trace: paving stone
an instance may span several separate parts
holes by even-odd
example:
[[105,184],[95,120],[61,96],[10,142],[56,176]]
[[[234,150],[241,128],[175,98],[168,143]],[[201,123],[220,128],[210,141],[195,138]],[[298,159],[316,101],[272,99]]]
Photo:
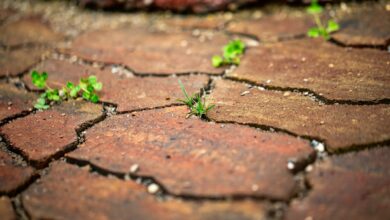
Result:
[[345,45],[352,46],[379,46],[384,47],[390,45],[390,12],[384,8],[368,8],[357,10],[356,12],[347,15],[340,19],[341,30],[332,35],[333,39]]
[[56,33],[51,29],[47,23],[45,23],[40,19],[36,17],[26,17],[19,20],[12,22],[7,23],[0,27],[0,33],[2,33],[0,36],[0,43],[7,46],[14,46],[26,44],[31,43],[52,43],[60,41],[62,38],[61,34]]
[[386,147],[373,149],[355,153],[351,153],[339,156],[333,156],[318,164],[309,175],[308,178],[312,188],[307,197],[300,201],[298,200],[293,202],[286,215],[288,220],[299,219],[306,219],[310,216],[314,219],[318,220],[327,219],[354,219],[358,220],[373,219],[387,219],[390,215],[389,205],[390,191],[390,165],[388,161],[390,157],[390,149],[387,145]]
[[238,33],[256,36],[259,40],[264,41],[275,41],[283,39],[291,38],[299,36],[304,36],[309,28],[314,26],[313,21],[309,17],[299,16],[288,16],[284,14],[273,14],[275,15],[265,16],[259,19],[247,19],[237,20],[229,23],[227,29],[229,32]]
[[[77,64],[72,64],[64,61],[52,60],[47,60],[37,67],[37,71],[45,71],[49,73],[49,77],[48,82],[50,86],[55,87],[59,85],[64,85],[67,81],[78,82],[81,77],[86,77],[89,75],[96,75],[99,81],[103,82],[103,90],[99,93],[101,100],[118,104],[117,111],[128,111],[138,109],[150,108],[177,103],[177,99],[183,98],[183,94],[179,86],[178,79],[182,81],[187,91],[191,94],[199,91],[207,85],[208,81],[208,77],[203,75],[183,76],[175,78],[173,77],[148,77],[144,78],[134,77],[127,77],[124,75],[114,74],[109,70],[101,70],[94,68]],[[26,75],[23,79],[29,88],[34,88],[31,82],[30,76]]]
[[85,142],[75,151],[66,155],[71,158],[83,161],[88,161],[102,168],[116,172],[128,173],[132,165],[139,164],[137,175],[153,177],[170,192],[177,195],[214,196],[244,195],[267,196],[279,199],[287,199],[294,194],[296,185],[292,175],[286,166],[289,159],[296,159],[297,163],[301,163],[313,156],[313,151],[307,141],[286,135],[261,132],[251,128],[237,125],[222,125],[206,123],[196,118],[186,120],[186,115],[188,111],[186,107],[177,107],[139,112],[135,114],[121,115],[109,118],[89,130]]
[[8,197],[0,197],[0,215],[3,220],[17,220],[16,215],[13,209],[11,201]]
[[41,182],[32,185],[27,191],[22,194],[22,202],[28,214],[34,219],[150,219],[214,219],[266,219],[267,202],[257,203],[247,200],[237,202],[231,201],[197,202],[181,201],[174,199],[170,199],[163,201],[158,201],[151,195],[147,193],[143,186],[131,181],[125,181],[113,178],[107,178],[97,174],[89,173],[87,169],[82,169],[62,162],[58,162],[50,167],[49,174],[43,177]]
[[29,93],[23,90],[19,89],[12,85],[3,83],[0,83],[0,123],[2,123],[4,119],[29,111],[33,107],[33,103],[37,98],[36,94]]
[[[343,150],[361,145],[365,145],[377,142],[382,142],[390,139],[390,129],[388,125],[390,121],[390,106],[385,104],[371,105],[322,105],[308,97],[296,93],[269,91],[262,91],[256,88],[248,89],[245,84],[230,81],[218,80],[210,98],[210,103],[216,103],[216,107],[209,112],[208,117],[217,121],[234,121],[247,124],[254,124],[265,125],[286,130],[302,136],[308,136],[317,138],[326,142],[328,150],[332,151]],[[244,91],[249,91],[249,94],[241,95]]]
[[52,157],[69,148],[77,140],[76,129],[79,129],[83,124],[99,118],[101,115],[101,106],[86,102],[78,101],[69,101],[53,107],[48,110],[42,111],[13,121],[0,128],[1,133],[5,135],[13,147],[20,151],[33,163],[37,166],[40,166],[46,163]]
[[[24,185],[31,179],[34,174],[34,170],[29,166],[28,166],[19,158],[6,151],[4,143],[0,142],[0,183],[1,181],[0,188],[0,194],[10,193],[14,193],[18,188]],[[0,217],[2,212],[0,207]],[[0,202],[1,204],[1,199]]]
[[16,13],[16,11],[12,9],[7,9],[1,8],[0,11],[0,23],[3,22],[9,17]]
[[225,35],[209,32],[205,35],[194,36],[189,32],[172,32],[168,33],[160,32],[152,32],[141,29],[131,28],[126,29],[112,30],[99,30],[86,33],[76,38],[73,43],[69,53],[88,60],[125,65],[138,73],[167,74],[177,73],[204,72],[212,74],[222,74],[223,68],[214,68],[211,63],[212,56],[221,53],[221,49],[229,40]]
[[172,28],[176,28],[191,29],[193,30],[197,28],[202,29],[213,29],[222,28],[225,24],[228,21],[220,15],[220,16],[216,15],[198,16],[180,16],[176,15],[171,17],[165,18],[159,18],[156,23],[161,27],[164,27],[169,29]]
[[22,48],[9,51],[0,49],[0,77],[11,76],[16,76],[26,71],[41,60],[42,56],[43,56],[49,52],[47,49],[39,48]]
[[374,100],[389,99],[390,95],[390,54],[386,52],[372,49],[359,49],[343,48],[327,42],[322,39],[304,39],[264,45],[254,48],[248,49],[239,67],[234,71],[227,75],[237,79],[251,81],[257,83],[275,87],[308,89],[328,99],[334,100],[369,101]]

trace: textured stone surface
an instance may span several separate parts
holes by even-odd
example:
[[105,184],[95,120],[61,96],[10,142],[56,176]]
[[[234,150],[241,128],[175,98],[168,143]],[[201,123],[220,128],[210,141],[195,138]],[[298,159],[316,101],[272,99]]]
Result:
[[175,219],[179,220],[184,219],[208,219],[212,220],[239,219],[265,219],[266,215],[266,203],[257,203],[250,201],[231,202],[227,201],[205,202],[188,202],[172,199],[165,201],[158,201],[146,192],[143,186],[137,184],[131,181],[125,181],[117,179],[103,177],[96,174],[89,173],[87,170],[63,163],[56,163],[49,169],[49,174],[43,177],[41,183],[33,184],[22,196],[22,202],[28,214],[34,219],[156,219],[167,220]]
[[0,215],[2,220],[17,220],[16,215],[13,209],[11,201],[8,197],[0,197]]
[[[103,71],[96,68],[75,64],[71,64],[65,61],[47,60],[37,67],[37,70],[50,73],[48,81],[49,85],[53,87],[58,87],[58,85],[64,85],[67,81],[78,82],[81,77],[86,77],[89,75],[96,75],[99,81],[103,82],[103,90],[99,93],[101,100],[118,104],[118,111],[128,111],[137,109],[150,108],[177,103],[177,99],[184,98],[179,86],[178,80],[181,80],[189,94],[198,92],[208,84],[208,77],[203,75],[174,77],[150,78],[126,77],[125,75],[113,74],[109,70]],[[34,88],[31,82],[30,76],[26,76],[22,79],[30,88]]]
[[216,54],[220,54],[222,46],[229,41],[227,37],[221,34],[208,33],[208,35],[192,36],[190,32],[176,32],[172,33],[156,32],[150,32],[142,29],[128,28],[127,29],[111,30],[100,30],[86,33],[76,38],[73,43],[69,53],[73,54],[85,59],[109,63],[122,64],[127,66],[138,73],[166,74],[196,72],[203,72],[219,74],[224,70],[220,68],[214,68],[211,63],[211,57]]
[[337,219],[354,219],[358,220],[375,219],[387,219],[390,215],[389,204],[390,200],[390,166],[389,162],[390,154],[390,149],[388,146],[383,148],[378,148],[370,150],[338,156],[333,156],[318,164],[309,175],[309,181],[312,187],[307,197],[300,201],[293,202],[290,209],[287,213],[287,219],[291,220],[300,219],[305,219],[309,216],[316,220]]
[[222,28],[228,20],[223,17],[224,16],[219,15],[195,16],[176,15],[174,16],[165,18],[161,18],[157,19],[156,24],[157,25],[163,28],[177,28],[188,29],[192,30],[196,28],[203,29],[215,29]]
[[0,131],[7,137],[11,144],[30,160],[38,166],[46,163],[51,157],[56,155],[69,148],[77,140],[76,131],[81,125],[97,118],[101,115],[102,107],[94,104],[80,101],[69,101],[53,107],[48,110],[30,115],[23,118],[20,118],[0,128]]
[[274,41],[289,38],[300,36],[304,36],[309,28],[313,26],[312,20],[307,17],[299,16],[286,16],[286,14],[275,14],[270,16],[266,16],[259,19],[249,19],[237,20],[228,24],[227,30],[230,32],[246,34],[256,36],[259,40],[264,41]]
[[294,192],[296,186],[292,176],[286,166],[289,159],[294,158],[301,163],[314,153],[308,142],[286,135],[261,132],[251,128],[235,125],[220,125],[207,123],[195,118],[190,120],[185,118],[188,111],[185,107],[176,107],[140,112],[135,114],[121,115],[109,118],[89,130],[85,142],[75,151],[67,155],[72,158],[90,162],[98,166],[111,171],[126,173],[133,164],[139,164],[140,168],[138,175],[153,177],[165,187],[171,193],[183,195],[215,196],[234,195],[248,195],[267,196],[280,199],[288,199]]
[[41,57],[47,53],[48,53],[48,49],[38,48],[22,48],[9,51],[0,49],[0,77],[9,76],[16,76],[26,71],[41,60]]
[[[6,151],[4,143],[0,142],[0,194],[9,193],[13,193],[20,187],[26,184],[31,178],[34,173],[33,169],[25,164],[21,159],[10,153]],[[1,217],[1,210],[0,215]]]
[[[299,135],[315,137],[324,140],[327,144],[328,149],[332,151],[346,149],[353,146],[369,144],[375,142],[382,142],[390,139],[390,129],[388,125],[390,122],[390,106],[385,104],[373,105],[321,105],[307,97],[294,93],[289,94],[280,92],[270,91],[262,91],[255,88],[249,90],[244,84],[228,81],[218,80],[210,98],[210,103],[216,103],[216,107],[209,112],[208,117],[218,121],[236,121],[241,123],[265,125],[287,130]],[[243,96],[239,95],[248,90],[250,93]]]
[[349,46],[388,46],[390,43],[390,11],[383,8],[372,8],[368,9],[366,8],[364,9],[358,10],[351,14],[345,16],[339,21],[341,28],[341,30],[332,35],[332,38],[337,41]]
[[6,9],[0,8],[0,23],[4,21],[9,17],[16,13],[16,11],[11,9]]
[[0,27],[0,33],[2,33],[0,36],[0,43],[6,46],[13,46],[26,44],[31,43],[53,43],[61,40],[62,36],[54,32],[50,29],[49,25],[45,23],[37,17],[27,17],[16,21],[7,23]]
[[234,71],[228,74],[229,77],[252,81],[257,83],[275,87],[309,89],[328,99],[337,100],[346,100],[359,101],[390,99],[390,93],[390,54],[384,51],[380,51],[372,49],[359,49],[343,48],[327,42],[322,39],[305,39],[265,45],[248,49],[239,67]]
[[30,110],[32,108],[37,97],[35,94],[26,92],[26,91],[19,89],[12,85],[3,83],[0,83],[0,123],[2,123],[4,119]]

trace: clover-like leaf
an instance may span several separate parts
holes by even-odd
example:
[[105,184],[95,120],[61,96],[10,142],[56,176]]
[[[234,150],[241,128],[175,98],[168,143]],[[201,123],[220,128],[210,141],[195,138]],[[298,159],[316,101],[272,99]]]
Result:
[[324,8],[320,5],[319,5],[317,0],[312,0],[310,5],[307,9],[307,12],[311,14],[318,14],[322,13],[323,9]]
[[321,34],[321,32],[319,28],[313,27],[315,28],[310,28],[307,33],[308,36],[314,38],[319,37]]
[[41,89],[46,87],[46,81],[48,77],[48,74],[46,72],[42,72],[40,75],[37,71],[33,70],[31,74],[32,82],[35,86]]
[[339,30],[340,28],[339,24],[332,20],[329,20],[327,26],[326,30],[327,30],[328,33],[331,33]]

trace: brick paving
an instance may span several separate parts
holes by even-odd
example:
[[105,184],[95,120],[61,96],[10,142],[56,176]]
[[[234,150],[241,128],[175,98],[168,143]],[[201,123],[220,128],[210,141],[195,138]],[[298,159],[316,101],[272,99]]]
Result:
[[[387,49],[389,45],[389,5],[383,2],[337,4],[328,6],[324,17],[334,17],[341,23],[341,30],[331,35],[332,40],[306,38],[305,33],[314,23],[301,7],[277,6],[198,16],[151,12],[147,13],[135,12],[130,13],[83,10],[61,1],[30,2],[6,0],[0,4],[0,173],[0,219],[275,219],[304,220],[331,219],[388,219],[390,203],[389,149],[390,133],[390,55]],[[45,71],[49,74],[48,86],[58,89],[68,81],[77,83],[80,78],[95,75],[103,84],[103,90],[99,92],[100,102],[94,104],[80,99],[53,104],[49,110],[37,111],[33,106],[41,91],[32,86],[29,74],[32,70]],[[236,37],[249,44],[238,67],[213,68],[210,61],[213,55],[221,54],[223,45]],[[189,94],[199,93],[215,106],[202,119],[188,115],[188,109],[176,99],[184,98],[178,80],[183,82]]]

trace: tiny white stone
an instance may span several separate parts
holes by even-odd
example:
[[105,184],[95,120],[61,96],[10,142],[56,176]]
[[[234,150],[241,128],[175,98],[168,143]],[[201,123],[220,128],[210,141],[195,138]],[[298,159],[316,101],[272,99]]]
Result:
[[130,168],[130,173],[136,173],[139,169],[139,165],[137,164],[133,164]]
[[154,194],[158,192],[159,190],[159,186],[157,184],[151,183],[153,184],[148,185],[147,190],[150,194]]
[[306,78],[303,79],[304,82],[308,82],[309,80]]
[[295,164],[291,161],[290,160],[287,164],[287,168],[290,170],[294,169],[295,168]]
[[311,172],[313,170],[313,166],[312,165],[308,165],[305,169],[306,172]]
[[254,191],[258,191],[259,187],[257,184],[253,184],[251,188],[253,192]]
[[250,91],[245,91],[240,94],[242,96],[243,96],[250,93]]
[[266,81],[267,84],[271,83],[271,80],[270,79]]
[[317,150],[319,152],[324,152],[325,151],[325,147],[323,143],[319,143],[316,147],[315,145],[315,150]]

